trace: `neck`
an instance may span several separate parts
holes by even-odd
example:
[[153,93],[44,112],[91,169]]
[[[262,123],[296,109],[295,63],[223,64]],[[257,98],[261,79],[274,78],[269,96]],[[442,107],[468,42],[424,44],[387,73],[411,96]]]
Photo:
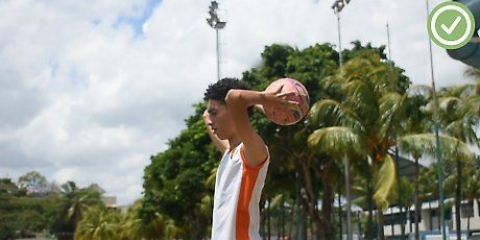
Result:
[[240,139],[239,139],[236,137],[228,140],[230,148],[230,150],[234,149],[235,148],[241,143]]

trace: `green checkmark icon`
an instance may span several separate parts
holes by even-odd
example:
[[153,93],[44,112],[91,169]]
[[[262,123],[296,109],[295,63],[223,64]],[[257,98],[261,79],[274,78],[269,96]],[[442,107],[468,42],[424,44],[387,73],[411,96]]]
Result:
[[462,47],[470,41],[474,33],[475,21],[472,12],[463,4],[451,1],[447,1],[436,6],[429,15],[427,25],[429,35],[433,42],[439,46],[448,49],[456,49]]

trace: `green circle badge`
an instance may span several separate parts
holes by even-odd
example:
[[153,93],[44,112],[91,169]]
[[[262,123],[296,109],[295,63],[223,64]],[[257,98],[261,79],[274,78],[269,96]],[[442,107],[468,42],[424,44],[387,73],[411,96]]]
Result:
[[429,35],[433,42],[439,46],[448,49],[456,49],[462,47],[469,42],[474,34],[475,22],[472,12],[463,4],[451,1],[447,1],[436,6],[431,12],[428,17],[428,21],[427,26]]

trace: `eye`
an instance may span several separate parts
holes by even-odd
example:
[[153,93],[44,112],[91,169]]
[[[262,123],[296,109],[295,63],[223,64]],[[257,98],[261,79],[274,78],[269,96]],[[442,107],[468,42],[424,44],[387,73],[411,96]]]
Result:
[[217,115],[217,111],[215,110],[209,110],[208,113],[211,117],[213,117]]

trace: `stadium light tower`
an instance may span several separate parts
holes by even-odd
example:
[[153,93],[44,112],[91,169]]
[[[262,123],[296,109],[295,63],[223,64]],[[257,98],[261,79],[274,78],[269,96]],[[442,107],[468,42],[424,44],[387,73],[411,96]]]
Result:
[[349,0],[335,0],[334,5],[333,3],[332,8],[337,17],[338,32],[339,50],[339,57],[340,67],[343,63],[343,60],[341,52],[342,52],[341,41],[341,30],[340,17],[340,13],[345,6],[351,1]]
[[[345,156],[344,159],[345,178],[346,184],[346,193],[347,227],[347,240],[353,240],[353,232],[352,234],[353,229],[352,222],[351,199],[350,188],[351,190],[350,181],[349,164],[349,160],[347,156]],[[331,8],[332,8],[337,17],[338,32],[339,56],[339,64],[341,68],[343,64],[342,50],[341,43],[341,34],[340,13],[343,9],[351,0],[335,0],[335,1]],[[341,237],[341,232],[340,235]]]
[[[433,64],[432,47],[432,42],[430,39],[428,42],[429,46],[430,72],[431,79],[432,97],[434,102],[433,107],[433,119],[436,141],[436,150],[437,172],[438,172],[437,181],[439,194],[440,216],[441,234],[443,240],[447,240],[447,235],[449,235],[446,228],[445,223],[445,208],[444,203],[443,180],[443,168],[441,154],[441,145],[439,137],[439,131],[438,100],[436,92]],[[430,11],[429,4],[429,0],[426,0],[427,17]]]
[[226,25],[226,21],[221,21],[218,16],[217,9],[218,11],[218,4],[216,1],[212,1],[208,12],[210,16],[211,17],[206,19],[208,24],[216,31],[216,44],[217,64],[217,80],[220,80],[221,76],[220,71],[220,57],[219,36],[219,30],[223,29]]

